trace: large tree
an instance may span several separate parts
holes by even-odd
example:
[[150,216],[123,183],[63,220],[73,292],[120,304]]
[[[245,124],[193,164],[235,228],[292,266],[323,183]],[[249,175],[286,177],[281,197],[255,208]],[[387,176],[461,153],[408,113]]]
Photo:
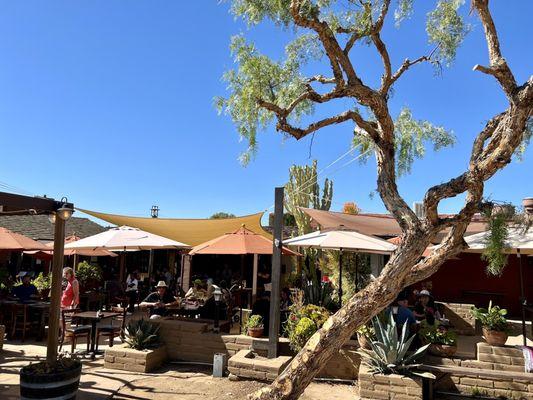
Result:
[[[246,162],[255,149],[257,129],[267,128],[274,119],[277,130],[298,140],[329,126],[345,123],[352,124],[355,141],[363,151],[372,150],[377,160],[377,189],[386,208],[394,216],[402,230],[401,242],[378,278],[352,297],[308,342],[286,369],[271,385],[250,396],[254,399],[296,399],[331,356],[336,353],[357,328],[393,301],[401,288],[431,276],[446,259],[464,249],[463,235],[474,213],[478,212],[482,201],[485,182],[511,161],[513,156],[530,137],[530,120],[533,110],[533,76],[525,83],[517,82],[501,50],[498,35],[487,0],[471,0],[471,8],[483,25],[488,51],[488,65],[474,65],[474,70],[487,75],[487,79],[495,79],[508,102],[507,106],[487,121],[474,140],[469,162],[463,173],[446,182],[429,188],[423,200],[424,218],[418,217],[399,194],[396,176],[409,171],[414,159],[423,155],[425,141],[433,141],[436,148],[453,144],[453,137],[444,129],[428,122],[415,120],[408,109],[403,109],[395,120],[391,114],[389,100],[394,84],[418,64],[427,63],[445,66],[453,61],[457,49],[470,27],[463,21],[462,0],[438,0],[428,16],[425,28],[434,47],[432,51],[415,59],[406,59],[397,67],[382,36],[382,28],[394,18],[397,24],[413,12],[413,0],[347,0],[232,0],[232,11],[252,25],[269,20],[296,38],[286,46],[287,57],[282,61],[275,61],[262,54],[241,35],[233,39],[232,47],[238,67],[224,75],[231,93],[227,99],[219,99],[219,106],[232,117],[240,134],[249,140],[249,150],[242,160]],[[360,41],[376,49],[382,63],[381,82],[374,86],[364,82],[352,51]],[[439,202],[465,193],[464,203],[455,216],[438,215]],[[330,103],[341,106],[353,103],[351,107],[302,125],[312,116],[316,105]],[[446,234],[440,245],[427,258],[420,257],[437,233],[444,230]],[[328,68],[321,74],[305,75],[306,63],[316,59]]]

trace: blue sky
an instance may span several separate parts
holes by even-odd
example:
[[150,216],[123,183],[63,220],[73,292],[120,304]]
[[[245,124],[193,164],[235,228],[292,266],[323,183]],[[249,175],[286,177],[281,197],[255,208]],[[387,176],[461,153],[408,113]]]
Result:
[[[287,181],[289,165],[309,163],[310,139],[299,142],[284,138],[272,128],[259,135],[259,153],[246,169],[236,159],[245,148],[228,117],[218,116],[213,107],[213,96],[225,94],[225,85],[220,79],[223,72],[234,65],[228,50],[230,36],[244,31],[263,52],[278,58],[282,52],[288,35],[267,24],[250,30],[228,13],[228,4],[211,1],[86,0],[45,1],[0,1],[0,185],[9,184],[32,194],[67,197],[79,207],[113,213],[148,216],[151,204],[158,204],[164,217],[202,218],[220,210],[243,215],[269,208],[273,202],[273,188]],[[428,186],[448,179],[465,169],[472,140],[488,118],[505,109],[505,99],[492,78],[472,70],[473,64],[487,64],[487,54],[482,29],[476,17],[471,15],[472,31],[459,51],[457,61],[439,77],[429,65],[416,66],[396,87],[390,106],[395,116],[403,106],[410,106],[416,118],[427,119],[454,131],[459,141],[454,148],[435,153],[429,148],[425,159],[415,162],[412,174],[399,180],[401,191],[409,203],[421,199]],[[527,79],[532,70],[530,17],[533,13],[533,2],[523,1],[509,2],[493,1],[491,5],[505,54],[520,83]],[[381,212],[385,210],[379,198],[368,197],[376,187],[375,163],[372,158],[364,167],[355,162],[341,168],[350,158],[346,157],[324,173],[335,181],[333,210],[339,210],[345,201],[355,201],[366,212]],[[533,196],[533,151],[529,148],[523,162],[511,164],[487,184],[485,193],[495,199],[519,203],[523,197]],[[390,24],[383,33],[396,68],[406,56],[413,58],[428,52],[423,22],[427,8],[422,8],[398,31]],[[311,149],[312,158],[318,158],[320,170],[349,149],[352,127],[343,125],[318,132]],[[370,83],[378,81],[381,71],[374,49],[358,46],[352,53],[360,75]],[[444,203],[440,210],[451,213],[459,208],[460,197]],[[340,103],[319,113],[337,110],[348,103]],[[328,74],[314,64],[308,72]],[[417,2],[428,8],[430,2]]]

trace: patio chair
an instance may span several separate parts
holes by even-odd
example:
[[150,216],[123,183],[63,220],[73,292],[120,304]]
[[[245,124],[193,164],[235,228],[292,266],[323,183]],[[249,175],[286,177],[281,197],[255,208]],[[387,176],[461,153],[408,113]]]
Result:
[[31,330],[31,321],[28,314],[28,308],[26,304],[11,304],[11,319],[12,323],[11,338],[14,338],[17,331],[22,331],[22,342],[26,341],[25,340],[26,332]]
[[59,343],[59,351],[61,351],[65,338],[70,339],[71,343],[71,353],[74,353],[76,346],[78,338],[82,338],[85,337],[87,342],[87,352],[89,352],[91,329],[91,325],[78,325],[77,322],[73,325],[74,322],[72,316],[75,313],[81,311],[78,309],[66,309],[61,311],[61,320],[62,326],[61,335]]
[[[120,315],[113,318],[110,325],[102,325],[97,328],[96,341],[96,350],[98,350],[98,347],[100,336],[105,336],[109,337],[109,347],[112,347],[114,342],[114,338],[119,337],[123,343],[124,342],[127,307],[125,306],[119,307],[112,307],[110,311],[120,313]],[[116,321],[120,323],[120,325],[115,325],[112,323]]]

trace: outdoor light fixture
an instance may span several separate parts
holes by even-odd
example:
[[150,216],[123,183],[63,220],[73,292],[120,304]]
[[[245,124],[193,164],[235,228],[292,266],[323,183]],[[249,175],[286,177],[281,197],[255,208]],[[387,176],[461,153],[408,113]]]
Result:
[[215,302],[219,303],[222,299],[222,293],[221,288],[213,284],[214,290],[213,294]]
[[159,207],[157,205],[153,205],[151,209],[151,217],[154,218],[158,218]]
[[67,221],[70,219],[74,211],[71,207],[67,207],[67,199],[68,198],[64,197],[61,200],[62,204],[63,203],[61,207],[57,210],[57,216],[59,216],[62,220]]

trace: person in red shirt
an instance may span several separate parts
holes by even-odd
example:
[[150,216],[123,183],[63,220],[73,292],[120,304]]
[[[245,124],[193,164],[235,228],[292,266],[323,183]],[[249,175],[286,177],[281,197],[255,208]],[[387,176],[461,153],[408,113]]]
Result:
[[61,308],[64,309],[73,308],[77,308],[79,301],[79,283],[75,277],[73,269],[69,267],[63,268],[63,278],[67,281],[67,285],[62,294],[61,303]]

